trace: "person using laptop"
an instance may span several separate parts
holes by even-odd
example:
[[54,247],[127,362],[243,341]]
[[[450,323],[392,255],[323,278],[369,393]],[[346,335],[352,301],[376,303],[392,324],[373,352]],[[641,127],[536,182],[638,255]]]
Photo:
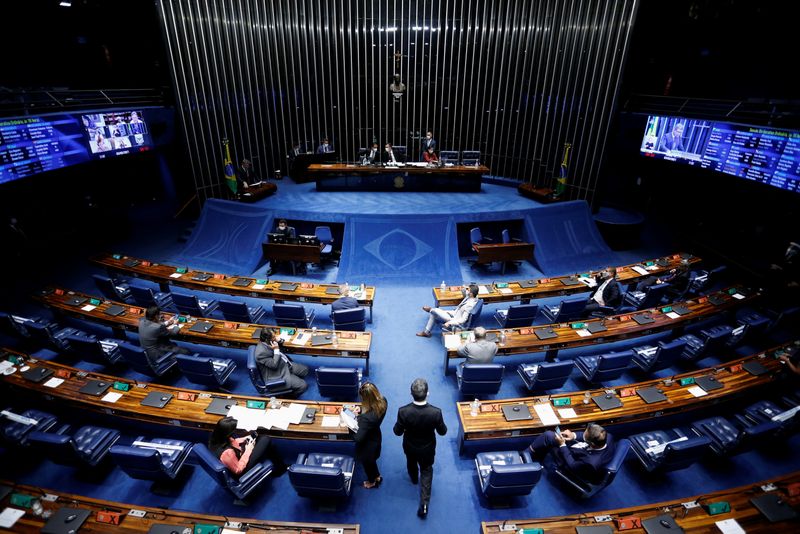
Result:
[[350,295],[349,284],[343,284],[339,286],[340,297],[332,303],[331,308],[333,312],[342,310],[353,309],[359,307],[358,300]]
[[356,419],[358,427],[353,436],[355,443],[355,454],[362,464],[367,478],[361,485],[366,489],[373,489],[379,487],[383,479],[380,473],[377,463],[381,453],[382,438],[381,425],[387,412],[387,402],[375,385],[370,382],[364,382],[359,389],[359,395],[362,401],[361,410]]
[[592,484],[600,483],[604,475],[604,468],[613,458],[616,446],[614,439],[602,426],[594,423],[589,423],[584,431],[575,432],[568,430],[559,432],[547,431],[536,438],[529,447],[532,459],[541,463],[548,454],[552,452],[556,463],[559,469],[576,476]]
[[459,365],[463,368],[464,364],[478,364],[491,363],[497,352],[497,346],[495,342],[486,340],[487,332],[484,327],[478,326],[473,331],[475,340],[467,343],[461,346],[457,349],[457,354],[462,357],[467,360]]
[[618,282],[616,278],[617,270],[615,266],[605,268],[596,279],[597,286],[591,294],[587,303],[583,311],[584,315],[599,311],[605,307],[615,308],[621,304],[623,296]]
[[431,330],[436,322],[443,322],[443,328],[450,328],[462,325],[467,321],[473,308],[477,305],[479,288],[476,284],[472,284],[459,305],[452,311],[426,306],[421,307],[429,316],[428,321],[424,330],[415,334],[420,337],[431,337]]
[[149,362],[154,365],[159,360],[166,354],[170,352],[182,354],[190,354],[190,351],[177,345],[171,341],[170,336],[178,333],[180,329],[177,323],[178,322],[177,315],[163,322],[160,319],[161,311],[156,305],[147,308],[145,312],[145,316],[139,320],[139,325],[138,329],[140,345],[144,350]]
[[248,432],[237,428],[238,420],[232,417],[223,417],[216,424],[209,439],[208,448],[229,470],[236,478],[240,478],[256,465],[268,458],[274,465],[270,477],[279,477],[287,471],[287,467],[270,438],[265,434],[258,431]]
[[271,328],[262,328],[259,340],[255,350],[255,357],[258,369],[262,374],[264,382],[270,382],[278,380],[284,380],[287,387],[291,389],[290,396],[297,397],[304,393],[308,387],[305,378],[309,372],[309,367],[293,361],[283,353],[279,344]]

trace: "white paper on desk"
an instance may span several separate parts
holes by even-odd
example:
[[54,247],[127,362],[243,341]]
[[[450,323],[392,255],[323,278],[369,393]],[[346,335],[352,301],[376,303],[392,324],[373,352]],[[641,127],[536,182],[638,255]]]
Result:
[[723,534],[746,534],[745,531],[733,517],[729,519],[721,520],[714,523]]
[[287,342],[291,339],[293,334],[287,333],[288,332],[283,332],[279,334],[278,339],[282,340],[283,342]]
[[632,270],[641,275],[647,275],[648,273],[648,271],[642,267],[637,265],[637,266],[632,267]]
[[586,285],[591,288],[596,287],[597,283],[595,279],[590,277],[579,277],[578,280]]
[[489,291],[487,287],[483,285],[480,285],[479,288],[479,295],[484,295],[489,294]]
[[236,529],[226,528],[222,528],[221,534],[241,534],[246,531]]
[[555,426],[560,424],[560,420],[551,406],[548,402],[547,404],[534,404],[534,410],[544,426]]
[[260,290],[265,288],[265,284],[255,284],[251,287],[256,290]]
[[97,307],[94,305],[88,304],[82,307],[81,306],[81,310],[88,312],[89,312],[95,309]]
[[65,379],[54,377],[46,381],[43,385],[50,388],[55,388],[63,384],[64,380]]
[[13,367],[13,365],[10,361],[6,360],[2,360],[4,361],[0,361],[0,373],[4,372],[7,369]]
[[334,427],[338,428],[339,426],[340,418],[337,416],[324,416],[321,425],[323,427]]
[[237,421],[237,428],[247,430],[256,430],[259,426],[263,426],[268,429],[271,428],[265,424],[264,410],[258,409],[250,409],[243,406],[236,405],[231,407],[227,415],[236,419]]
[[734,293],[732,296],[734,298],[738,300],[744,299],[746,297],[743,295],[738,293]]
[[673,311],[666,313],[666,316],[670,318],[671,319],[676,319],[680,318],[680,315],[675,312],[671,312]]
[[25,515],[25,511],[13,508],[7,507],[0,514],[0,528],[9,528],[13,527],[18,520]]
[[118,401],[122,396],[122,393],[118,392],[109,392],[104,396],[100,399],[105,402],[114,403]]
[[558,412],[560,417],[564,419],[572,419],[577,418],[577,414],[573,408],[565,408],[563,409],[559,409]]
[[183,273],[181,273],[175,272],[170,275],[170,278],[174,278],[176,279],[181,277]]
[[589,330],[585,329],[577,329],[575,332],[581,337],[587,337],[591,336],[591,332]]
[[708,393],[700,387],[698,386],[694,386],[687,389],[688,392],[692,394],[695,397],[699,397],[707,395]]
[[291,424],[299,424],[301,421],[306,409],[306,405],[302,404],[295,403],[291,403],[288,407],[284,407],[288,415],[288,419]]
[[645,268],[649,271],[653,271],[658,269],[659,267],[656,265],[652,265]]
[[272,428],[276,428],[282,430],[287,430],[290,423],[290,413],[286,407],[282,407],[279,409],[266,410],[269,414],[269,420]]
[[309,333],[305,332],[300,334],[295,338],[295,339],[290,342],[291,344],[299,346],[303,346],[311,336]]
[[448,334],[444,336],[444,342],[445,348],[449,350],[456,349],[461,346],[461,339],[460,334]]

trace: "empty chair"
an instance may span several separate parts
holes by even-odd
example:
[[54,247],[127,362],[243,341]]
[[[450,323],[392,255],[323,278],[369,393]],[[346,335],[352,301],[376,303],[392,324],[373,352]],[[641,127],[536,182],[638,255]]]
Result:
[[724,325],[720,325],[701,330],[698,336],[691,334],[687,334],[678,338],[688,343],[682,354],[682,359],[689,361],[696,361],[724,347],[733,330],[732,326]]
[[666,431],[658,430],[637,434],[630,437],[631,447],[647,472],[657,471],[661,472],[679,470],[689,467],[702,458],[710,449],[711,441],[705,436],[687,435],[678,428]]
[[611,352],[599,355],[579,356],[574,359],[576,366],[587,380],[592,383],[598,383],[619,378],[629,366],[633,357],[633,351],[628,350],[619,352]]
[[108,452],[120,437],[120,432],[116,430],[107,428],[87,425],[79,428],[71,437],[68,433],[70,427],[66,426],[57,432],[49,432],[33,431],[28,434],[28,444],[56,463],[67,465],[81,465],[96,466],[106,458]]
[[363,306],[357,308],[335,311],[331,313],[331,317],[333,324],[333,328],[336,330],[359,331],[364,331],[366,328],[366,310]]
[[579,296],[565,299],[555,306],[551,306],[545,305],[540,308],[542,314],[549,322],[554,323],[566,322],[572,319],[578,318],[582,315],[588,299],[586,296]]
[[333,255],[333,245],[334,241],[330,227],[326,226],[317,226],[315,229],[315,235],[322,246],[320,252],[321,258],[331,258]]
[[226,382],[236,367],[236,363],[230,359],[223,359],[200,356],[199,354],[190,355],[176,354],[177,365],[181,372],[192,382],[206,385],[214,387],[220,387]]
[[617,443],[614,455],[611,461],[604,470],[602,479],[597,483],[586,481],[574,474],[558,468],[554,469],[553,473],[557,480],[563,483],[568,490],[575,493],[579,497],[584,499],[591,497],[612,483],[623,463],[630,447],[630,441],[626,439],[621,439]]
[[244,302],[225,299],[219,299],[219,307],[225,320],[229,321],[246,323],[263,324],[262,319],[265,313],[265,311],[262,306],[249,306]]
[[64,337],[69,352],[75,356],[85,360],[90,360],[98,363],[114,365],[122,358],[121,352],[116,341],[112,339],[108,339],[98,340],[95,336],[77,335],[68,335]]
[[21,414],[16,414],[9,408],[2,410],[10,415],[3,414],[2,417],[3,424],[0,432],[3,442],[9,445],[24,445],[28,434],[33,431],[46,432],[53,428],[57,421],[56,417],[49,413],[33,409],[24,410]]
[[[512,242],[512,239],[508,230],[509,229],[503,229],[501,233],[502,243],[508,243]],[[521,241],[518,239],[514,239],[513,241]]]
[[342,398],[355,398],[361,385],[362,373],[360,369],[354,368],[342,368],[318,367],[315,372],[320,395],[327,397]]
[[198,459],[201,466],[219,485],[227,489],[240,500],[244,500],[247,496],[264,482],[273,470],[272,461],[266,460],[255,465],[237,479],[213,453],[203,443],[196,443],[191,450]]
[[511,306],[506,310],[497,310],[494,317],[500,328],[512,328],[527,327],[531,326],[538,312],[539,306],[535,304],[520,304]]
[[710,440],[710,447],[719,456],[726,456],[744,451],[760,445],[772,445],[771,437],[778,432],[780,424],[772,421],[746,426],[741,429],[722,416],[714,416],[691,423],[691,428],[697,435],[704,436]]
[[129,283],[122,281],[116,281],[110,277],[96,274],[93,277],[95,285],[107,299],[114,301],[127,302],[131,296]]
[[14,338],[28,338],[30,335],[24,325],[31,321],[38,322],[36,319],[25,318],[21,317],[17,318],[5,312],[0,312],[0,333],[7,335]]
[[208,317],[218,308],[219,302],[215,300],[209,300],[207,301],[198,299],[195,295],[191,295],[176,293],[172,293],[172,299],[175,306],[181,314],[197,317]]
[[273,312],[276,323],[280,326],[285,326],[301,328],[306,328],[310,327],[314,320],[315,316],[315,312],[311,308],[307,313],[303,305],[291,303],[276,304],[273,305]]
[[254,386],[260,395],[269,396],[278,396],[291,393],[291,388],[287,384],[285,380],[276,380],[265,383],[263,376],[258,368],[255,356],[255,352],[256,346],[252,345],[247,349],[247,363],[248,373]]
[[158,377],[162,376],[173,368],[176,365],[175,352],[166,352],[156,359],[151,360],[146,354],[145,350],[140,347],[127,342],[120,341],[118,345],[121,353],[122,359],[135,370],[140,373],[150,376]]
[[655,307],[663,300],[671,286],[669,283],[653,284],[647,287],[641,292],[635,291],[626,293],[622,301],[627,305],[639,310]]
[[301,453],[288,470],[290,482],[299,496],[314,498],[345,498],[351,494],[354,465],[354,459],[349,456],[336,454],[314,453]]
[[25,323],[25,327],[29,334],[32,340],[35,340],[59,352],[65,351],[69,348],[65,339],[68,335],[84,335],[86,334],[74,328],[69,327],[61,328],[55,323],[46,324],[30,321]]
[[575,363],[571,360],[564,361],[545,362],[536,364],[524,363],[519,365],[517,371],[523,382],[529,391],[543,391],[559,389],[563,386],[571,374]]
[[728,345],[733,346],[740,344],[748,340],[756,339],[763,335],[768,329],[771,323],[769,318],[755,311],[750,311],[737,318],[737,327],[733,329],[730,337],[727,342]]
[[500,388],[505,367],[501,364],[491,363],[489,364],[467,364],[457,367],[456,374],[459,389],[462,395],[489,395],[496,394]]
[[736,416],[737,420],[746,428],[770,422],[778,424],[779,427],[777,433],[780,434],[793,431],[800,423],[798,413],[795,406],[789,409],[781,407],[769,400],[761,400],[745,408],[744,413]]
[[470,230],[470,242],[474,244],[477,243],[479,244],[492,241],[490,238],[485,238],[482,234],[480,228],[476,227]]
[[694,274],[691,279],[688,290],[688,294],[697,294],[707,290],[722,277],[727,268],[724,264],[709,271],[705,270],[701,270]]
[[677,339],[670,341],[659,341],[656,346],[648,345],[634,348],[632,362],[644,372],[651,372],[671,366],[678,360],[685,349],[686,345],[686,341],[681,339]]
[[505,451],[480,453],[474,458],[482,493],[489,499],[501,497],[529,495],[534,487],[540,480],[542,473],[542,465],[538,462],[532,460],[530,453],[527,449],[521,452],[517,451]]
[[162,438],[154,438],[146,441],[144,436],[139,436],[130,446],[114,445],[110,450],[110,454],[115,463],[132,478],[157,482],[169,482],[175,480],[188,457],[192,449],[193,443],[185,441]]
[[130,294],[134,301],[138,306],[146,308],[152,306],[156,306],[162,309],[171,309],[173,306],[173,301],[170,293],[160,292],[155,292],[151,289],[147,287],[143,287],[135,285],[130,285]]

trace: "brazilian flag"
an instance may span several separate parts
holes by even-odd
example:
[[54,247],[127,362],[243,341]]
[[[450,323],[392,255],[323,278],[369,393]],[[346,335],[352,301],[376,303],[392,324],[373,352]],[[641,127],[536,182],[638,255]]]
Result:
[[566,189],[568,170],[568,163],[569,155],[571,148],[571,143],[565,143],[564,155],[561,163],[559,175],[554,192],[554,196],[559,196],[564,193]]
[[234,194],[238,193],[238,188],[235,170],[231,159],[228,139],[223,141],[225,153],[224,164],[224,173],[226,182],[228,186]]

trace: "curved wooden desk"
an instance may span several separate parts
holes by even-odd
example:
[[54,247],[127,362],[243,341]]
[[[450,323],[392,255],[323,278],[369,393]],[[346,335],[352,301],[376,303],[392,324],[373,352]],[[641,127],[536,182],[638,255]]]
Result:
[[[476,417],[470,414],[470,402],[457,403],[461,432],[461,446],[468,441],[524,436],[534,436],[554,427],[544,425],[533,407],[538,404],[549,404],[559,416],[559,409],[573,409],[575,417],[559,417],[561,429],[579,430],[590,422],[607,425],[645,420],[704,407],[751,393],[757,388],[771,384],[775,375],[781,372],[782,365],[776,358],[795,341],[761,352],[731,361],[718,368],[707,368],[676,375],[668,379],[654,379],[616,388],[623,406],[603,412],[590,397],[605,394],[607,390],[600,389],[534,397],[486,401]],[[695,378],[713,375],[724,386],[701,396],[694,396],[689,390],[696,384],[680,385],[680,378]],[[527,404],[533,419],[507,422],[502,411],[502,406],[510,406]],[[635,391],[649,387],[657,387],[668,398],[664,401],[647,404]],[[756,377],[741,366],[748,361],[757,361],[769,371]],[[563,399],[569,399],[569,405],[558,405]]]
[[[194,524],[217,525],[221,531],[226,524],[236,532],[255,532],[268,531],[274,534],[327,533],[332,529],[340,529],[345,534],[358,534],[360,530],[359,524],[334,524],[282,522],[251,518],[240,518],[217,516],[178,510],[127,504],[99,499],[1,480],[0,484],[10,487],[13,493],[19,493],[37,498],[47,494],[58,498],[54,501],[40,500],[44,510],[54,512],[62,507],[78,508],[90,510],[91,514],[78,532],[107,533],[147,533],[154,524],[168,524],[188,528],[194,532]],[[38,533],[47,521],[28,512],[14,525],[13,530],[0,529],[0,531],[13,532],[21,534]],[[105,511],[119,512],[123,515],[118,526],[97,521],[97,512]],[[11,495],[2,500],[2,507],[11,506]],[[137,510],[145,513],[143,517],[128,515],[131,510]],[[241,524],[234,529],[233,523]]]
[[[26,364],[33,368],[43,367],[54,371],[53,377],[61,370],[70,374],[58,387],[45,387],[46,379],[40,383],[35,383],[22,377],[19,371],[9,375],[0,375],[0,384],[19,393],[31,393],[57,403],[62,407],[67,406],[137,421],[211,431],[222,415],[210,414],[204,411],[216,397],[235,400],[239,406],[245,406],[248,400],[264,402],[264,397],[239,395],[195,390],[141,382],[99,373],[83,371],[73,367],[50,361],[37,360],[17,351],[2,349],[8,353],[23,357]],[[352,440],[348,430],[342,427],[322,427],[325,408],[335,416],[341,408],[343,403],[324,402],[301,400],[285,400],[281,403],[298,403],[319,409],[312,424],[290,424],[286,430],[270,429],[270,435],[290,439],[315,440]],[[103,401],[101,396],[94,396],[79,392],[90,380],[98,380],[111,384],[121,382],[130,386],[129,391],[119,391],[110,387],[107,392],[121,393],[121,397],[114,403]],[[168,393],[174,396],[163,409],[140,405],[141,401],[152,391]],[[185,400],[178,398],[181,393],[195,396],[194,400]],[[358,403],[345,403],[349,405],[358,405]]]
[[[571,323],[561,323],[524,328],[506,329],[507,337],[505,344],[498,347],[497,355],[505,355],[540,352],[546,352],[548,358],[554,358],[558,350],[618,341],[629,338],[647,335],[668,330],[680,331],[686,325],[707,319],[720,312],[733,309],[758,297],[758,292],[731,287],[691,300],[636,312],[615,315],[595,319],[577,320]],[[463,340],[460,334],[443,334],[442,338],[444,343],[444,372],[446,376],[449,371],[449,360],[458,358],[457,349]],[[548,327],[552,328],[558,337],[541,340],[533,331]],[[690,312],[676,317],[668,317],[672,309],[678,306],[684,306]],[[653,322],[646,324],[640,324],[632,317],[646,313],[652,317]],[[592,324],[603,325],[607,330],[590,335],[585,327]],[[719,299],[721,303],[714,305],[710,299]],[[500,329],[487,331],[499,335]],[[741,297],[735,299],[730,292]],[[574,329],[572,325],[585,325]]]
[[[770,523],[749,500],[767,493],[773,493],[790,506],[797,507],[800,503],[800,495],[791,496],[787,490],[790,485],[800,483],[800,471],[786,475],[726,490],[640,506],[577,514],[573,516],[532,519],[481,522],[482,534],[494,534],[507,531],[502,528],[513,524],[519,529],[541,529],[548,534],[574,534],[579,526],[605,525],[616,531],[614,520],[636,517],[643,521],[663,514],[671,514],[677,524],[687,532],[700,532],[709,533],[720,532],[715,522],[734,518],[747,533],[771,533],[796,531],[798,524],[794,521]],[[722,501],[729,502],[730,512],[710,516],[702,505]],[[700,506],[689,509],[684,508],[682,503],[697,502]],[[594,517],[610,516],[611,520],[597,523]],[[768,484],[772,484],[777,488],[768,492],[763,489]],[[645,532],[640,528],[630,532]]]
[[[485,286],[490,293],[480,295],[485,304],[519,301],[524,304],[529,303],[531,299],[535,299],[576,294],[591,290],[588,286],[582,282],[576,285],[565,285],[562,281],[570,283],[571,279],[578,279],[574,275],[536,279],[536,287],[526,288],[522,287],[519,283],[531,281],[510,281],[507,288],[499,288],[492,284],[478,284]],[[680,253],[634,264],[617,267],[617,277],[619,282],[624,285],[635,283],[648,276],[658,276],[678,267],[685,256],[692,265],[699,263],[701,259],[684,253]],[[443,291],[438,287],[433,288],[434,306],[438,307],[458,305],[463,298],[461,290],[464,286],[449,286]],[[634,266],[646,270],[647,274],[642,274],[634,270]],[[582,274],[587,274],[592,277],[596,274],[593,270]]]
[[[274,300],[279,303],[287,301],[330,304],[340,297],[326,292],[330,289],[339,287],[335,284],[298,283],[294,291],[280,290],[281,285],[295,283],[269,279],[266,284],[257,284],[258,279],[245,276],[232,276],[187,268],[185,273],[180,273],[177,266],[157,263],[138,258],[116,254],[105,253],[89,258],[91,262],[106,269],[110,273],[117,273],[158,283],[162,292],[169,292],[169,285],[200,291]],[[375,286],[366,286],[364,295],[357,295],[359,304],[369,308],[369,318],[371,323],[375,292]],[[206,280],[196,280],[192,278],[207,274],[213,275]],[[241,285],[246,281],[248,286],[234,285],[238,280]]]
[[[123,331],[138,332],[139,319],[144,316],[144,308],[123,303],[104,300],[90,295],[59,288],[49,288],[34,297],[45,305],[67,316],[102,324],[111,327],[119,338]],[[258,333],[263,328],[280,329],[276,326],[252,324],[190,317],[175,338],[186,342],[237,348],[244,348],[258,343]],[[294,333],[285,343],[284,348],[288,353],[341,358],[365,359],[365,374],[369,374],[369,359],[372,336],[371,332],[353,332],[337,331],[338,343],[336,348],[331,344],[312,346],[311,341],[312,329],[293,329]],[[193,332],[189,329],[197,321],[210,322],[214,326],[206,333]],[[91,305],[89,300],[77,307],[67,302],[74,297],[80,297],[99,301],[98,305]],[[113,305],[123,306],[125,310],[121,315],[111,316],[104,312]],[[332,331],[319,330],[317,335],[328,334]],[[164,313],[164,317],[171,317],[175,314]]]

